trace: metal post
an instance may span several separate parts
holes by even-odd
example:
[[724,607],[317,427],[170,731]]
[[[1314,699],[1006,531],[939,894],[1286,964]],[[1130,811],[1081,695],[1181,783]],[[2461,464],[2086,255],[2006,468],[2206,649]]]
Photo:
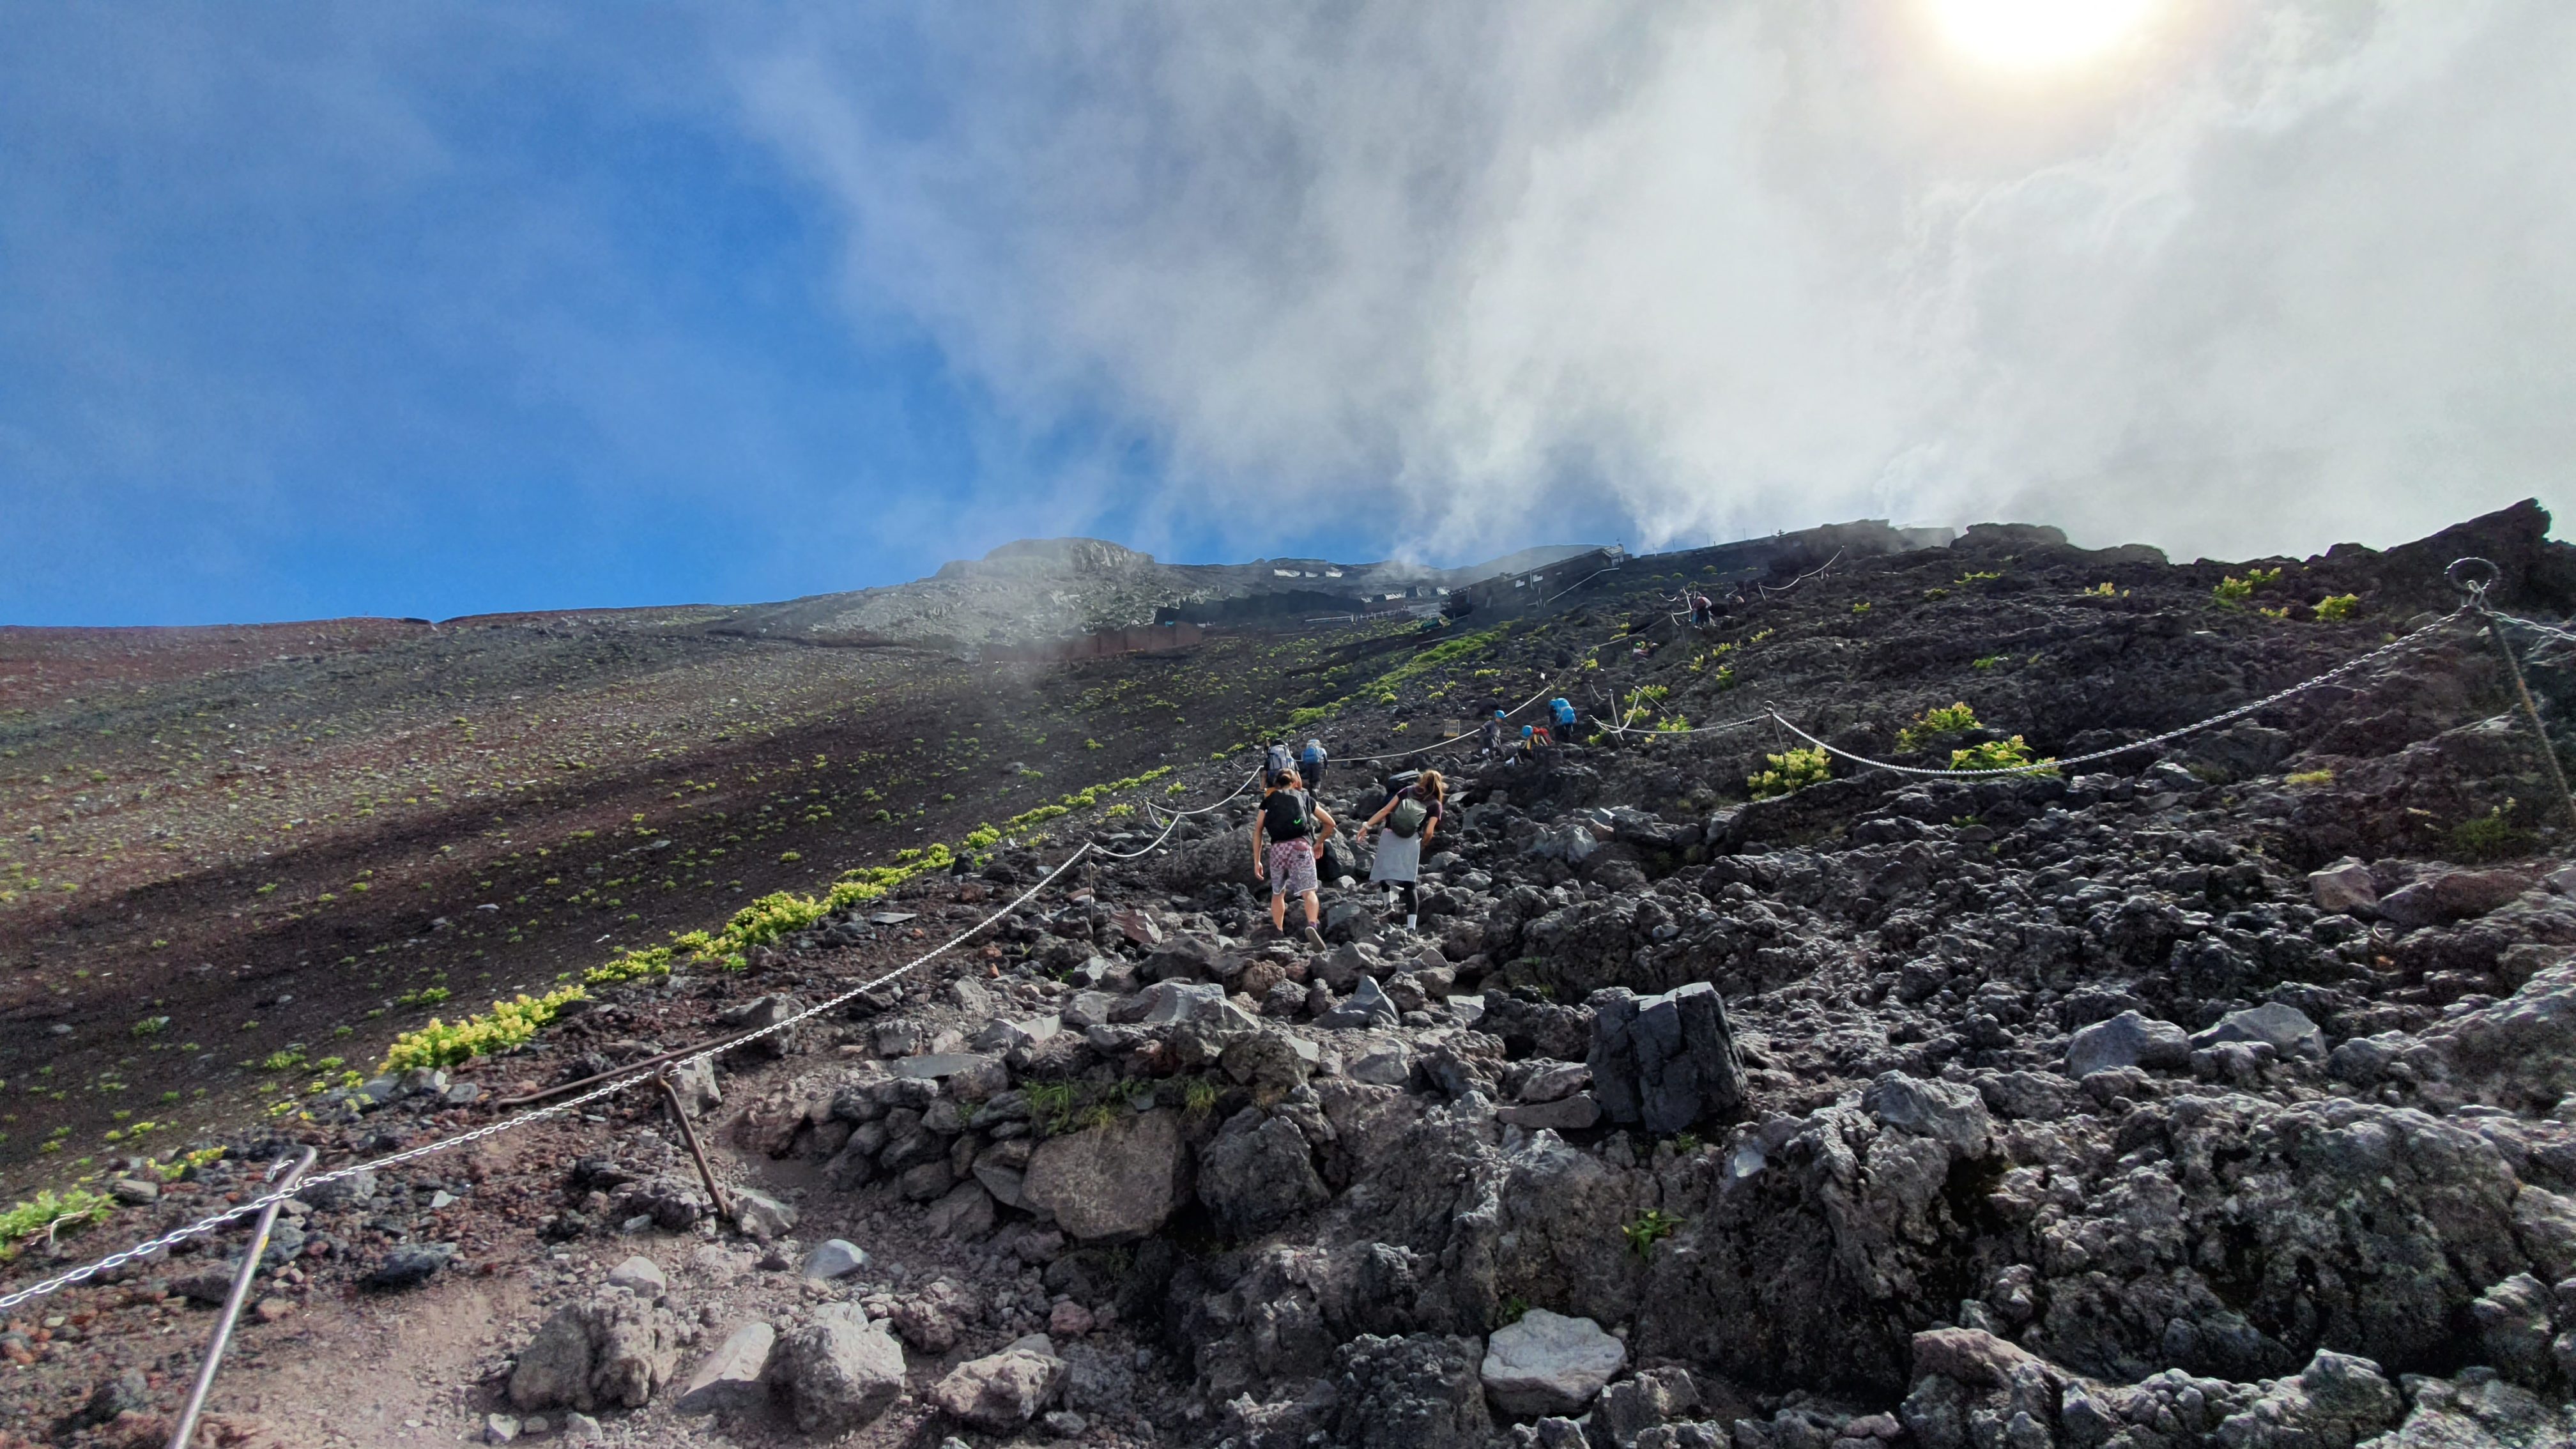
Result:
[[2576,793],[2571,793],[2566,775],[2546,731],[2515,654],[2504,634],[2501,621],[2486,601],[2486,591],[2500,576],[2500,570],[2489,560],[2471,557],[2453,561],[2444,576],[2468,594],[2471,606],[2484,616],[2489,632],[2525,716],[2532,729],[2543,761],[2571,825],[2576,825]]
[[[256,1275],[276,1219],[284,1204],[284,1199],[269,1204],[257,1219],[247,1252],[223,1304],[199,1372],[168,1444],[168,1449],[188,1449],[227,1347],[231,1333]],[[291,1190],[316,1159],[318,1150],[308,1145],[291,1161],[282,1158],[272,1167],[267,1179],[276,1184],[276,1190]]]
[[719,1218],[731,1220],[732,1212],[695,1132],[686,1108],[667,1069],[655,1077],[677,1122],[685,1144],[693,1159]]

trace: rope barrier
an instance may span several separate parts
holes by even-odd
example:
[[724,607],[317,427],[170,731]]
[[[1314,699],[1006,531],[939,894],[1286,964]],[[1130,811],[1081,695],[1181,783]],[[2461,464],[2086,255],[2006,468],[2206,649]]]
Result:
[[1993,778],[2025,775],[2067,768],[2150,748],[2250,715],[2386,656],[2417,646],[2433,633],[2471,612],[2465,605],[2460,610],[2298,684],[2208,718],[2148,738],[2070,758],[1997,769],[1963,770],[1908,766],[1875,759],[1844,750],[1806,731],[1773,708],[1767,716],[1811,745],[1859,765],[1913,776],[1948,778]]
[[[645,1068],[564,1101],[498,1120],[456,1135],[307,1178],[295,1186],[262,1194],[169,1232],[0,1297],[0,1313],[70,1287],[284,1201],[308,1189],[363,1173],[380,1171],[465,1146],[554,1117],[562,1116],[656,1078],[661,1068]],[[1022,894],[940,945],[889,972],[769,1026],[720,1042],[670,1064],[670,1068],[684,1067],[769,1036],[836,1009],[950,951],[990,925],[1020,908],[1097,847],[1086,842]]]

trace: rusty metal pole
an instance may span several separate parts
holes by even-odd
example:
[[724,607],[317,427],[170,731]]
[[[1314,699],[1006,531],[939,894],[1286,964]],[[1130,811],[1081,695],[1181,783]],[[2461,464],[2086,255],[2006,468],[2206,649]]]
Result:
[[[207,1398],[226,1351],[231,1333],[256,1275],[276,1219],[285,1203],[283,1199],[269,1204],[259,1216],[246,1253],[222,1307],[199,1372],[168,1444],[168,1449],[189,1449]],[[268,1176],[278,1190],[291,1190],[317,1158],[317,1149],[307,1145],[294,1159],[280,1159]]]
[[2445,578],[2468,594],[2469,604],[2482,615],[2537,745],[2571,827],[2576,825],[2576,792],[2572,792],[2554,746],[2550,741],[2513,650],[2503,630],[2501,620],[2486,601],[2486,591],[2500,576],[2500,569],[2489,560],[2473,557],[2456,560],[2445,570]]
[[719,1218],[731,1220],[732,1211],[698,1139],[686,1108],[667,1068],[656,1080],[677,1123],[685,1144],[693,1159]]

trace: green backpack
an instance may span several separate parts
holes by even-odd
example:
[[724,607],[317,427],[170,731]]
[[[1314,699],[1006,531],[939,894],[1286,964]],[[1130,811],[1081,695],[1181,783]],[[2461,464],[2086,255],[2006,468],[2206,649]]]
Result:
[[1428,807],[1417,798],[1406,798],[1399,801],[1386,822],[1388,830],[1399,836],[1412,838],[1419,832],[1429,815]]

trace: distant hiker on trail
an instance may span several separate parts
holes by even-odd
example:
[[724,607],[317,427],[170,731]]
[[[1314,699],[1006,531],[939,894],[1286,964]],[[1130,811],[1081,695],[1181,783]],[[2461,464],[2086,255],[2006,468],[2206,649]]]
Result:
[[1361,829],[1363,839],[1383,827],[1385,833],[1379,838],[1370,881],[1392,885],[1404,903],[1406,928],[1415,928],[1418,920],[1418,877],[1424,844],[1436,833],[1445,800],[1445,780],[1436,770],[1424,770],[1414,782],[1395,793]]
[[1267,879],[1271,886],[1271,919],[1274,932],[1284,936],[1287,897],[1294,893],[1302,898],[1307,922],[1304,932],[1308,944],[1321,948],[1316,842],[1330,837],[1336,827],[1332,817],[1312,800],[1294,768],[1283,768],[1265,791],[1251,831],[1256,881]]
[[1497,709],[1490,720],[1486,721],[1482,728],[1481,754],[1488,757],[1497,756],[1503,752],[1503,746],[1506,712]]
[[1705,628],[1711,623],[1713,607],[1712,602],[1705,594],[1694,592],[1689,596],[1694,627]]
[[1512,762],[1516,765],[1530,765],[1538,759],[1537,750],[1536,726],[1524,725]]
[[1322,789],[1327,762],[1327,752],[1320,739],[1310,738],[1306,743],[1300,756],[1299,770],[1308,787],[1314,790]]
[[1266,747],[1263,774],[1264,786],[1274,785],[1292,769],[1290,747],[1282,740]]
[[1579,718],[1576,708],[1565,698],[1560,696],[1549,701],[1549,708],[1556,723],[1555,734],[1559,740],[1570,744],[1576,740]]

